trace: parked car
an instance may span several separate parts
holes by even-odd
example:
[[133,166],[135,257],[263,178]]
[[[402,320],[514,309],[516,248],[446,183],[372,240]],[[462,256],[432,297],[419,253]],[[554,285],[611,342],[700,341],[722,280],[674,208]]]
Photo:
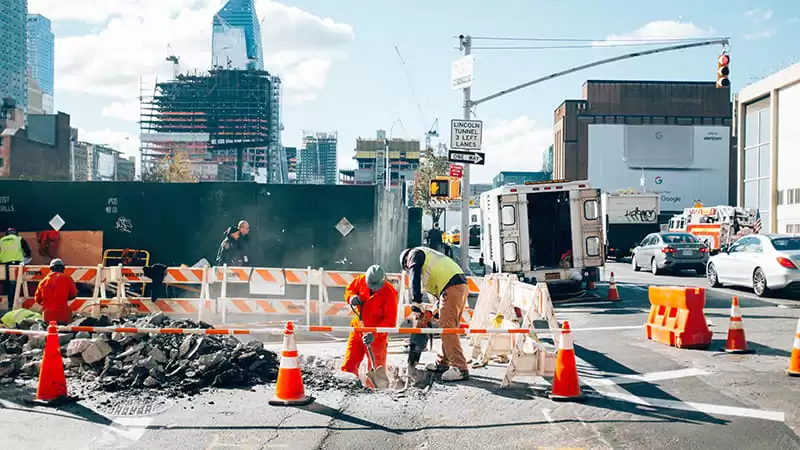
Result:
[[741,238],[725,250],[711,257],[707,267],[707,279],[711,287],[730,285],[752,288],[755,294],[760,297],[767,296],[774,292],[784,290],[800,291],[800,237],[793,235],[768,234],[764,235],[749,235]]
[[708,249],[705,244],[693,235],[686,232],[661,232],[648,234],[638,246],[634,248],[631,257],[633,270],[638,271],[642,268],[648,268],[655,275],[665,272],[675,272],[687,269],[693,269],[699,274],[705,274],[709,256]]

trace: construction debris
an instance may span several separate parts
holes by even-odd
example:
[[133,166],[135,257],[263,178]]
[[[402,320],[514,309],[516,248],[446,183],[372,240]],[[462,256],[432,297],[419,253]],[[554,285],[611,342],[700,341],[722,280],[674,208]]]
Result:
[[[152,389],[175,395],[194,394],[207,387],[248,387],[273,381],[277,378],[278,362],[276,353],[264,349],[263,344],[256,341],[245,343],[232,336],[111,333],[64,333],[59,336],[66,375],[73,383],[79,379],[81,390],[98,390],[112,392],[125,392],[143,389]],[[0,380],[37,378],[44,345],[45,335],[0,335]],[[112,320],[104,316],[97,318],[79,318],[71,325],[92,326],[196,328],[212,328],[208,324],[184,320],[170,320],[161,312],[135,320]],[[21,324],[20,328],[43,331],[48,327],[42,321],[31,321]]]

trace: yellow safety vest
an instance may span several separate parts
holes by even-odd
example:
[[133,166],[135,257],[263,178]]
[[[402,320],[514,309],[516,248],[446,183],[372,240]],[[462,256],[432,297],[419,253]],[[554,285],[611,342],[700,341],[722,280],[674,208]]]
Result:
[[421,284],[427,292],[437,296],[441,295],[447,283],[455,276],[464,273],[462,269],[453,260],[441,253],[426,247],[418,248],[423,251],[425,255],[425,260],[422,269]]
[[24,253],[23,251],[20,237],[16,235],[11,234],[0,238],[0,263],[22,262],[24,259]]

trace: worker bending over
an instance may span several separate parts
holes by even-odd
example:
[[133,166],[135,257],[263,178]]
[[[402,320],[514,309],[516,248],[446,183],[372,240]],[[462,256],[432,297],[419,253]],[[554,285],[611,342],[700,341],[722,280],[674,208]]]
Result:
[[[359,310],[365,327],[392,327],[396,326],[398,306],[398,292],[386,279],[384,270],[378,264],[369,267],[365,273],[358,276],[346,287],[345,297],[350,305]],[[351,332],[347,344],[345,358],[341,370],[358,375],[358,369],[366,353],[366,345],[371,345],[377,367],[385,367],[388,348],[388,335],[384,333],[369,333]],[[351,323],[354,328],[359,326],[357,316]],[[370,363],[369,369],[373,368]]]
[[35,293],[35,300],[42,308],[44,322],[56,321],[59,325],[67,325],[72,319],[72,312],[69,306],[68,301],[77,297],[77,289],[75,283],[69,275],[64,274],[65,267],[62,259],[53,259],[50,263],[50,271],[39,284]]
[[[460,320],[467,302],[468,292],[467,278],[463,271],[453,260],[439,252],[425,247],[418,247],[404,250],[400,258],[402,269],[410,271],[412,295],[412,313],[422,315],[423,290],[439,299],[439,327],[444,328],[459,328]],[[426,365],[427,370],[442,372],[442,381],[457,381],[469,379],[467,362],[463,352],[459,335],[444,333],[441,337],[442,345],[442,354],[437,356],[437,362]]]

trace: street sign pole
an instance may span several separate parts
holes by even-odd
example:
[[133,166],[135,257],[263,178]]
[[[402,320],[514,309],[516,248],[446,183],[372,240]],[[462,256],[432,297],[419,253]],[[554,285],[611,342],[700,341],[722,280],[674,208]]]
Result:
[[[469,273],[469,239],[464,239],[465,236],[469,237],[469,211],[470,189],[470,164],[464,164],[462,179],[462,193],[460,235],[460,264],[465,273]],[[463,90],[463,96],[464,100],[463,107],[463,120],[471,120],[470,102],[471,100],[471,81]],[[471,36],[467,35],[460,38],[460,45],[465,57],[471,55]]]

